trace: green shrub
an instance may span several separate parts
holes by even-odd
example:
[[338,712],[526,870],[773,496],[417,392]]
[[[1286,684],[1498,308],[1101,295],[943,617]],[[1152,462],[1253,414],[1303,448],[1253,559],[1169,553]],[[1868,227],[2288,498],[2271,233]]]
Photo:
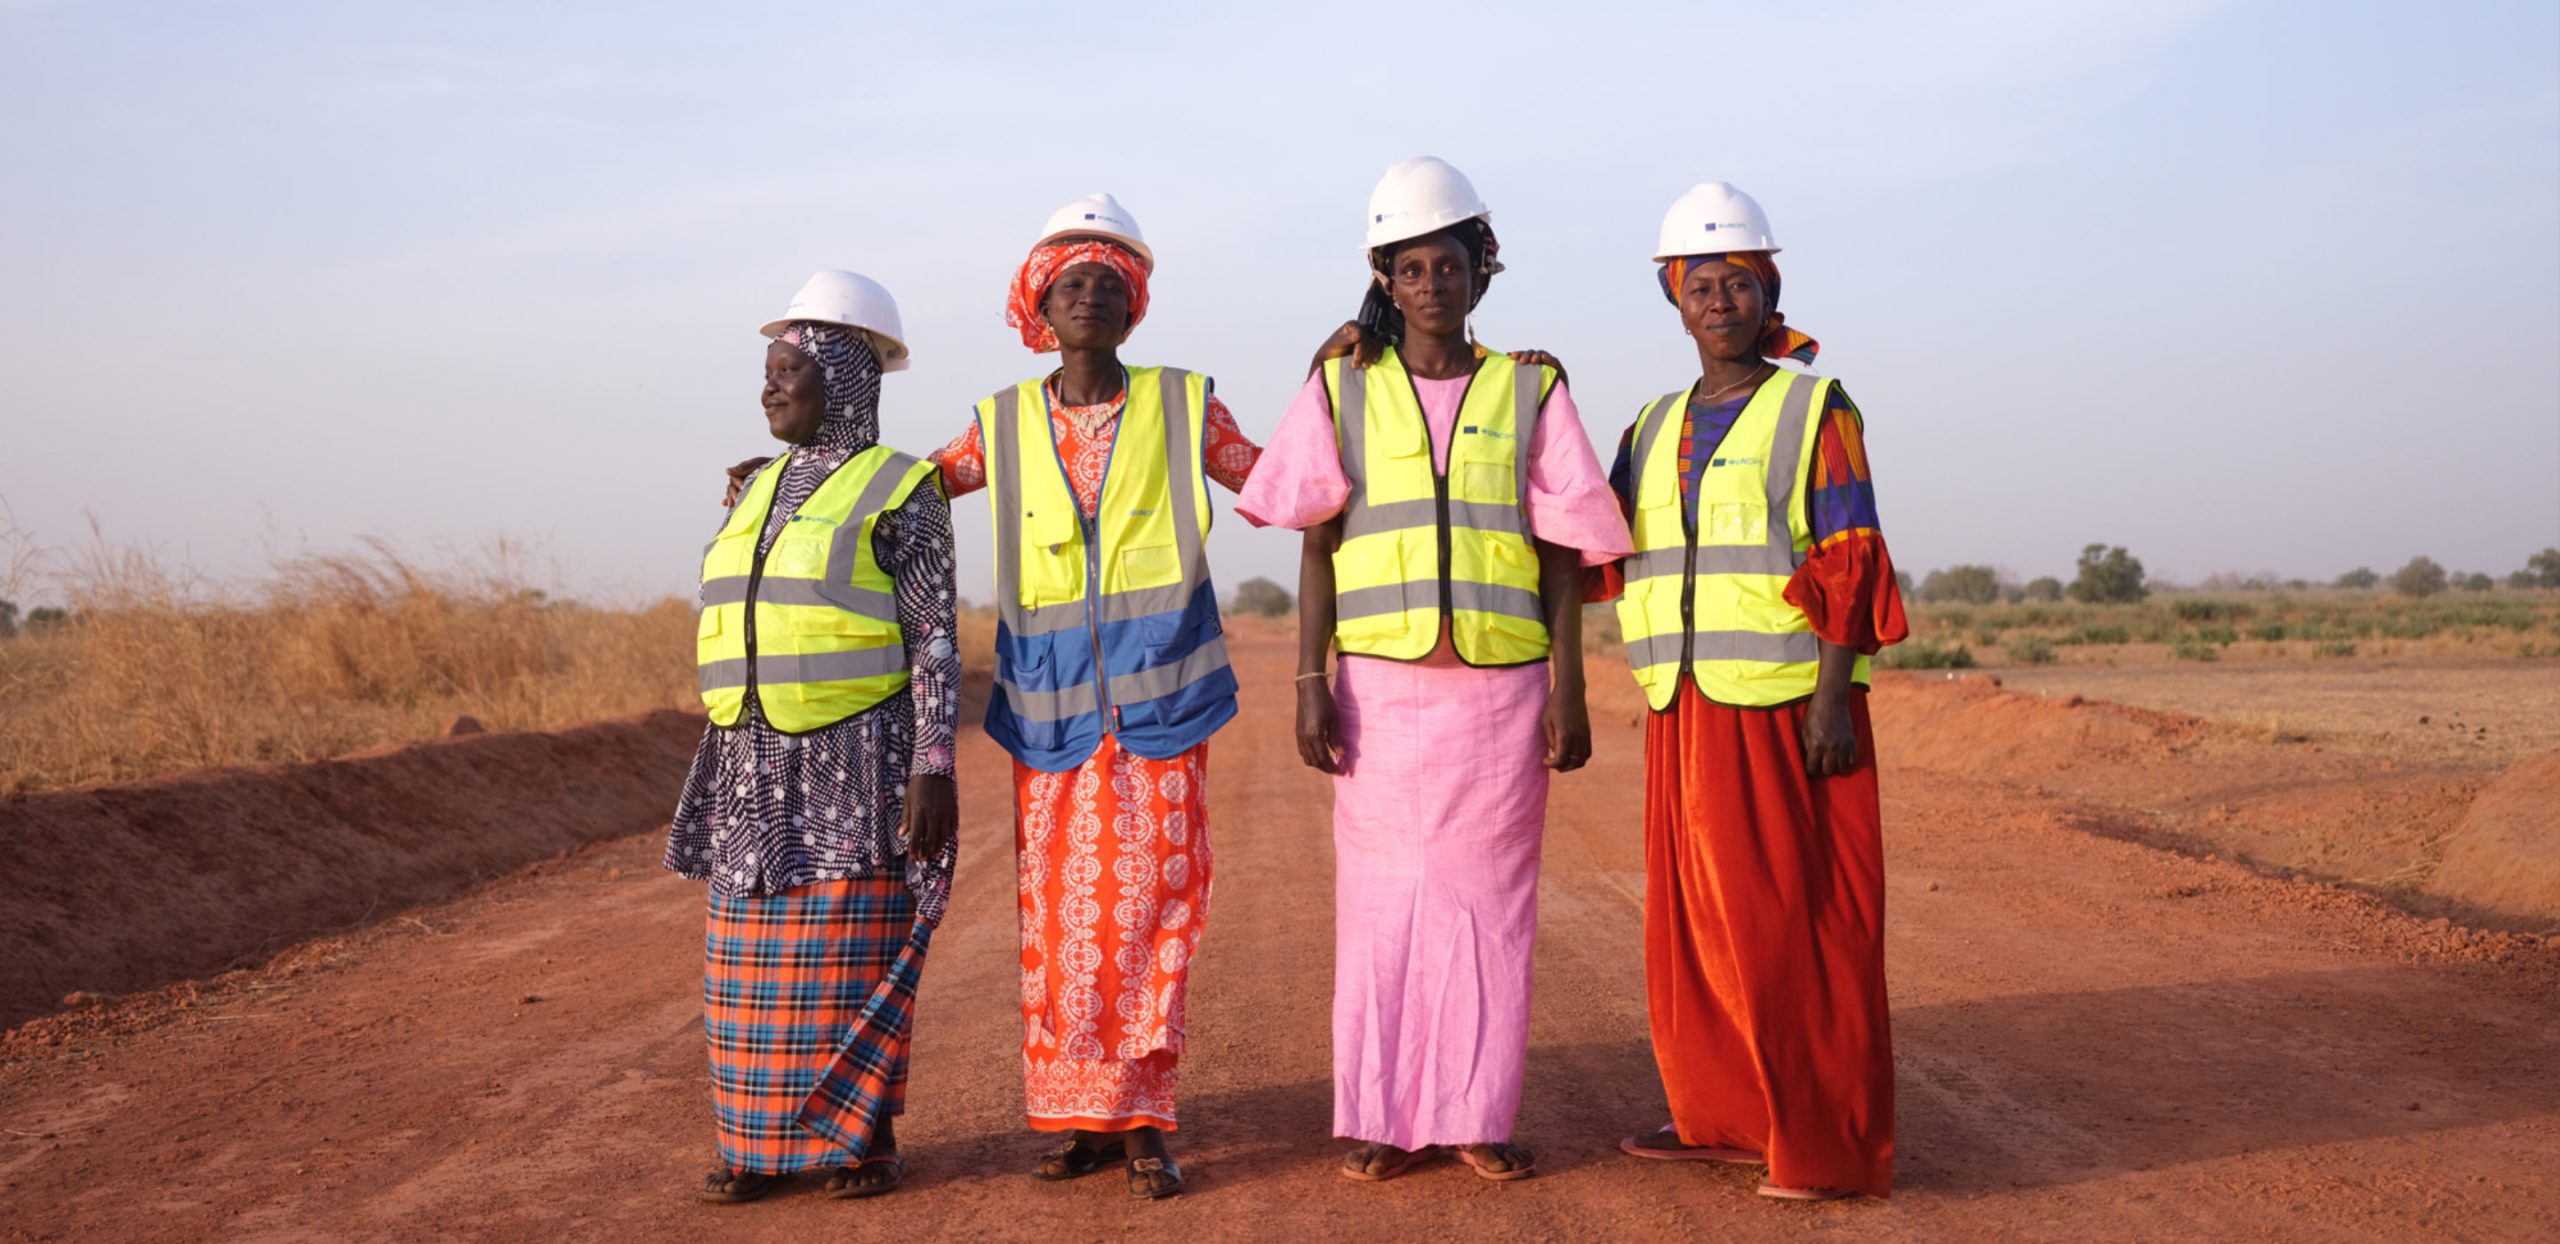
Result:
[[2226,645],[2236,642],[2239,637],[2237,630],[2230,625],[2214,625],[2196,628],[2193,638],[2204,643],[2218,645]]
[[2180,639],[2171,646],[2171,654],[2174,659],[2204,662],[2218,661],[2221,650],[2213,644],[2192,639]]
[[2316,658],[2346,658],[2355,656],[2357,652],[2357,644],[2344,640],[2329,640],[2319,643],[2314,647],[2312,655]]
[[2128,628],[2120,623],[2081,623],[2069,641],[2085,645],[2118,645],[2131,642],[2132,637]]
[[1950,645],[1935,639],[1915,639],[1889,648],[1879,655],[1878,661],[1891,669],[1975,669],[1976,662],[1969,648],[1959,643]]
[[2026,634],[2007,639],[2003,645],[2003,652],[2008,659],[2017,663],[2031,665],[2043,665],[2056,663],[2058,656],[2055,646],[2047,637],[2037,634]]
[[2269,619],[2252,623],[2248,633],[2252,639],[2264,642],[2280,642],[2286,639],[2289,633],[2287,625],[2280,621]]

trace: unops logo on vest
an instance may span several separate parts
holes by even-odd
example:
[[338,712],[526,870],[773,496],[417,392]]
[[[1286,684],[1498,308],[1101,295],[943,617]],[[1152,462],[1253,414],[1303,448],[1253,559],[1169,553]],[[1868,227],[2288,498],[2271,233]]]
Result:
[[1765,458],[1750,456],[1735,456],[1733,457],[1719,457],[1711,460],[1710,467],[1742,466],[1759,466],[1765,463]]
[[1516,439],[1516,433],[1497,430],[1476,425],[1466,425],[1461,430],[1462,434],[1480,435],[1502,439]]

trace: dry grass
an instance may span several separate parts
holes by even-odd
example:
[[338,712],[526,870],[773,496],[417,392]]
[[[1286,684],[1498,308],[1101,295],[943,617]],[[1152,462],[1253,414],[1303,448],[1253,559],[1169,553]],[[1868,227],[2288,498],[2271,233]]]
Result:
[[695,706],[691,603],[670,599],[640,609],[605,609],[550,598],[528,586],[504,548],[479,565],[426,569],[377,544],[358,554],[292,559],[251,588],[217,588],[140,551],[98,545],[52,581],[73,612],[73,623],[0,642],[0,793],[140,778],[199,766],[313,759],[438,734],[455,715],[470,714],[492,730],[553,728],[659,708]]
[[2161,593],[2137,605],[2013,602],[1986,605],[1924,604],[1906,595],[1914,640],[1970,644],[1991,665],[2148,663],[2161,660],[2333,660],[2357,658],[2550,658],[2560,654],[2560,591],[2503,589],[2411,599],[2379,591],[2316,589],[2301,592]]

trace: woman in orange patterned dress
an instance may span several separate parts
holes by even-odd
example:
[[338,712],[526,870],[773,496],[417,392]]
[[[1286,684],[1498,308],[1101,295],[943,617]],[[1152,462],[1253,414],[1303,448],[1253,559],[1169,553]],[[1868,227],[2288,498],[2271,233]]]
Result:
[[[1176,1072],[1184,1037],[1186,976],[1208,912],[1212,863],[1207,821],[1207,736],[1233,715],[1233,685],[1199,540],[1206,524],[1187,532],[1190,598],[1143,622],[1171,629],[1180,651],[1149,638],[1145,655],[1130,659],[1099,575],[1086,585],[1095,620],[1087,647],[1085,615],[1063,630],[1013,609],[1007,511],[1023,512],[1027,472],[1052,485],[1061,469],[1081,514],[1075,534],[1095,548],[1113,547],[1127,507],[1101,508],[1133,476],[1150,479],[1145,454],[1182,452],[1151,475],[1170,478],[1174,509],[1190,514],[1201,476],[1239,491],[1260,453],[1201,379],[1198,439],[1167,449],[1160,430],[1189,424],[1180,408],[1183,372],[1122,365],[1117,349],[1144,316],[1153,257],[1116,201],[1098,195],[1063,210],[1020,268],[1011,287],[1007,317],[1033,352],[1061,352],[1059,369],[980,403],[980,418],[934,457],[949,496],[988,488],[998,516],[999,680],[989,708],[989,730],[1015,757],[1027,1120],[1033,1129],[1070,1133],[1035,1169],[1039,1179],[1069,1179],[1125,1159],[1131,1196],[1151,1199],[1179,1192],[1182,1174],[1166,1153],[1164,1133],[1177,1127]],[[1031,706],[1089,696],[1107,690],[1090,731],[1046,719]],[[1046,406],[1047,444],[1020,443],[1018,411]],[[1062,657],[1024,655],[1054,640],[1077,645]],[[1153,656],[1163,664],[1130,672],[1121,662]],[[1066,682],[1042,682],[1061,668],[1084,670]],[[1162,694],[1130,703],[1143,685]],[[1122,437],[1124,423],[1147,431]]]

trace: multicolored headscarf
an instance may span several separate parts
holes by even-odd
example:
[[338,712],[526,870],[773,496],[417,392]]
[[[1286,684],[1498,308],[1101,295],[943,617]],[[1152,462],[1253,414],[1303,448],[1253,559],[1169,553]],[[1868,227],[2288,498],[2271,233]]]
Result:
[[1061,348],[1054,329],[1040,314],[1041,302],[1058,273],[1080,263],[1099,263],[1114,269],[1126,283],[1130,291],[1129,320],[1122,340],[1142,322],[1148,306],[1148,273],[1135,253],[1115,243],[1088,239],[1065,240],[1034,248],[1018,270],[1008,292],[1006,322],[1019,331],[1026,347],[1038,354]]
[[875,352],[861,334],[837,325],[799,320],[786,326],[776,339],[803,352],[820,365],[826,397],[822,421],[811,444],[819,448],[856,452],[878,443],[878,409],[882,371]]
[[1763,358],[1787,358],[1810,364],[1818,353],[1819,345],[1811,336],[1785,326],[1783,315],[1778,310],[1782,280],[1769,252],[1752,251],[1676,257],[1664,262],[1657,275],[1665,297],[1676,307],[1686,275],[1699,262],[1722,261],[1752,272],[1759,280],[1767,294],[1767,320],[1758,350]]

